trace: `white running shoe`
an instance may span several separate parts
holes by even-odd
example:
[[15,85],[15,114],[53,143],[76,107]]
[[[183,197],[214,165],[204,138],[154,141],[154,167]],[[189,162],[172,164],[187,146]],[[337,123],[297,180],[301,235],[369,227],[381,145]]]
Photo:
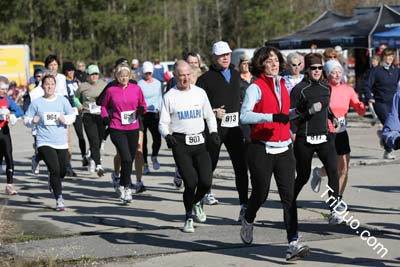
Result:
[[145,175],[149,174],[150,172],[148,164],[144,164],[143,173]]
[[7,184],[5,189],[5,193],[8,195],[16,195],[17,193],[18,192],[14,189],[13,184]]
[[383,159],[394,160],[396,159],[396,157],[394,153],[392,152],[385,151],[383,155]]
[[36,157],[34,154],[32,157],[31,164],[32,170],[32,174],[37,175],[39,174],[39,162],[37,162]]
[[183,232],[188,233],[194,233],[193,219],[191,218],[190,218],[186,220],[184,224],[183,231]]
[[56,202],[56,211],[64,211],[65,209],[65,207],[64,202],[62,197],[59,197]]
[[132,201],[132,192],[130,188],[131,187],[126,187],[124,188],[125,192],[125,198],[124,200],[129,203],[130,202]]
[[312,177],[310,185],[311,185],[311,189],[316,193],[318,193],[320,191],[321,181],[321,176],[319,174],[319,168],[317,167],[315,167],[312,172]]
[[123,202],[125,202],[125,190],[124,186],[119,186],[118,191],[120,195],[120,200]]
[[340,215],[334,211],[331,211],[331,212],[328,218],[328,223],[331,225],[338,225],[342,224],[344,220],[342,215]]
[[90,159],[89,166],[88,165],[88,170],[90,173],[94,173],[96,169],[96,165],[94,160]]
[[297,240],[291,241],[288,246],[288,248],[286,254],[286,260],[289,261],[295,261],[300,259],[310,254],[310,248],[305,244],[299,241],[299,239]]
[[193,205],[193,215],[197,222],[204,223],[206,220],[207,219],[200,202],[199,202]]
[[98,164],[96,167],[95,171],[96,171],[98,176],[100,177],[104,176],[104,172],[105,172],[102,166],[103,165]]
[[152,156],[151,158],[153,166],[153,169],[156,170],[160,169],[160,165],[158,161],[156,156]]
[[251,244],[253,240],[253,227],[254,229],[253,223],[248,223],[244,217],[242,221],[242,226],[240,232],[240,236],[243,243],[247,244]]
[[208,205],[217,205],[219,202],[215,197],[213,193],[209,192],[211,193],[206,194],[203,199],[204,203]]

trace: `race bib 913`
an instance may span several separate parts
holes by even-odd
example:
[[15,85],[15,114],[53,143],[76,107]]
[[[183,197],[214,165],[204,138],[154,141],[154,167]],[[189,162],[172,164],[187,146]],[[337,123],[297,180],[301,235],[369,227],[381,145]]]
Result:
[[221,122],[221,126],[230,128],[239,126],[239,113],[237,112],[233,112],[235,113],[226,113],[223,117]]

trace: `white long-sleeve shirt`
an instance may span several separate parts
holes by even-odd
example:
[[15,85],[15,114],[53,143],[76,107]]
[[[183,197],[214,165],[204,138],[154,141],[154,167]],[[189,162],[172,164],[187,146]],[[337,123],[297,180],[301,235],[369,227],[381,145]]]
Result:
[[163,137],[173,133],[191,134],[195,134],[203,132],[205,127],[204,122],[205,119],[210,132],[217,132],[217,122],[206,93],[203,89],[194,85],[190,85],[190,90],[180,91],[176,86],[165,94],[161,110],[161,113],[159,125],[159,131]]

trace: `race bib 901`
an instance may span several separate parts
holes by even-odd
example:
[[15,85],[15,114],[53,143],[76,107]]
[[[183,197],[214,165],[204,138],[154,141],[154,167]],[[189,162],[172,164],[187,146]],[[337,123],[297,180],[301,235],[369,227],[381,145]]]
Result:
[[222,119],[221,124],[222,127],[226,127],[230,128],[239,126],[239,113],[237,112],[233,112],[235,113],[226,113]]
[[43,116],[44,125],[49,126],[53,126],[58,125],[58,119],[60,116],[60,112],[44,112],[43,114],[44,118]]
[[130,111],[127,111],[121,112],[121,121],[122,125],[128,125],[136,122],[136,111],[134,110]]
[[185,137],[185,143],[188,145],[196,145],[203,144],[204,142],[204,138],[202,134],[200,133],[201,134],[197,134],[187,135]]
[[320,144],[326,142],[327,142],[327,135],[315,135],[313,136],[307,136],[306,139],[307,143],[312,144]]

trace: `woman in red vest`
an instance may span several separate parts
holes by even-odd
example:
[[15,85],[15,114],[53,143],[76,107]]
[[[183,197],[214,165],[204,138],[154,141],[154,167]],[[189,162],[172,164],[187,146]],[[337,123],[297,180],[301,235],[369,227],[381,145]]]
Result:
[[256,51],[252,61],[252,74],[258,78],[248,88],[242,105],[240,119],[242,124],[252,124],[251,141],[248,147],[246,155],[252,183],[252,191],[242,225],[240,235],[244,243],[249,244],[253,241],[253,224],[258,210],[265,201],[269,192],[271,177],[274,174],[283,206],[284,218],[289,246],[287,250],[286,259],[291,261],[299,259],[309,254],[309,247],[303,243],[299,242],[297,214],[297,209],[294,203],[295,161],[291,140],[289,118],[290,98],[286,88],[284,79],[279,75],[280,69],[284,62],[280,51],[272,47],[262,47]]
[[17,122],[17,117],[21,117],[24,113],[20,107],[7,95],[7,91],[9,87],[9,82],[7,78],[3,76],[0,76],[0,159],[5,158],[6,164],[6,168],[7,184],[5,190],[6,194],[11,195],[15,195],[17,193],[13,186],[13,181],[14,165],[12,153],[12,142],[10,134],[9,124],[13,125]]

